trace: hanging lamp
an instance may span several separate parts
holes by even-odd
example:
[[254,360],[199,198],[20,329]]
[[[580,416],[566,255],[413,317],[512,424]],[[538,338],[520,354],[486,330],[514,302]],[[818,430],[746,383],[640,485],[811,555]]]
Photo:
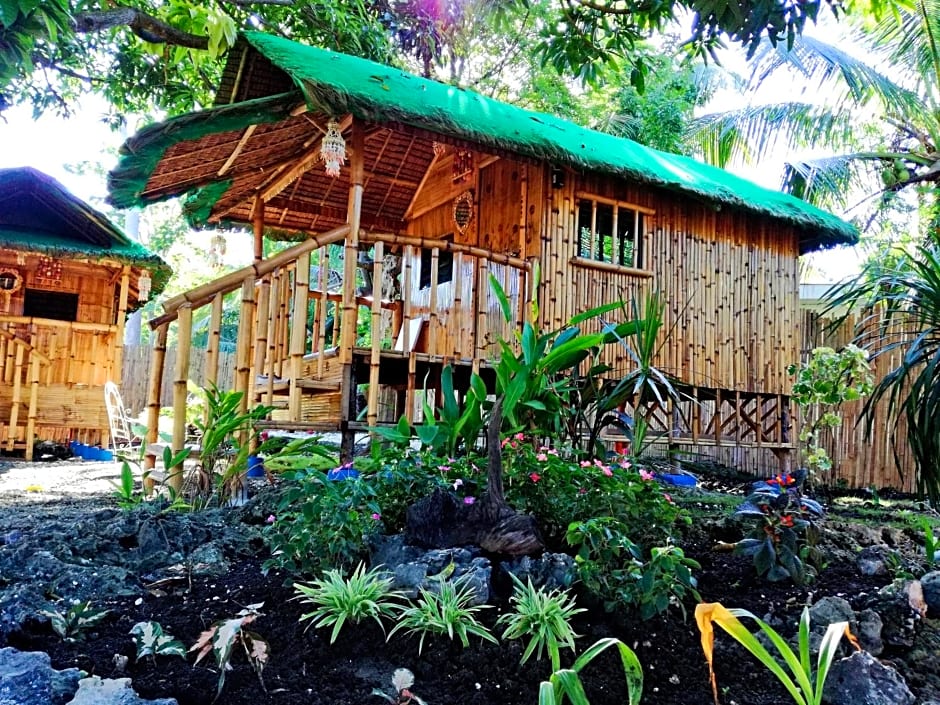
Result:
[[336,177],[340,175],[341,166],[346,161],[346,143],[340,131],[338,122],[330,118],[327,124],[327,129],[321,143],[321,149],[320,153],[325,165],[325,170],[326,174],[332,177]]

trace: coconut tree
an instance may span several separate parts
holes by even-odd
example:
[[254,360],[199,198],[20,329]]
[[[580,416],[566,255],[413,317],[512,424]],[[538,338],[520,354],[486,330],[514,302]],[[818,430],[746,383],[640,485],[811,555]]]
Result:
[[[856,24],[849,35],[848,49],[807,36],[800,37],[790,49],[780,45],[759,50],[748,84],[749,90],[763,88],[797,95],[797,100],[748,106],[734,111],[704,115],[693,123],[690,138],[703,158],[723,166],[735,161],[758,163],[776,150],[814,150],[826,156],[788,162],[782,180],[784,189],[823,206],[847,211],[866,230],[878,216],[906,204],[896,196],[903,191],[912,191],[929,211],[936,209],[936,187],[940,173],[940,0],[902,0],[895,11],[870,24]],[[813,94],[818,100],[801,99]]]

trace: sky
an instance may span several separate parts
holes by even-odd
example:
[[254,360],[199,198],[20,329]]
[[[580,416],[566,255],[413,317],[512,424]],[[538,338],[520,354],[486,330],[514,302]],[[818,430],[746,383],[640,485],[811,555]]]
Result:
[[[103,100],[94,96],[86,96],[68,120],[49,113],[33,121],[31,107],[21,106],[5,111],[0,120],[0,168],[31,166],[52,176],[77,196],[90,202],[95,207],[102,209],[107,191],[103,174],[80,175],[67,167],[85,162],[100,163],[106,171],[116,165],[117,151],[124,138],[120,133],[112,131],[103,119],[107,111]],[[861,261],[861,255],[850,248],[837,249],[811,255],[808,263],[813,271],[806,279],[813,282],[833,282],[855,273]],[[779,176],[782,172],[784,154],[771,163],[763,163],[759,168],[733,169],[742,176],[771,189],[779,188]],[[717,94],[712,109],[729,109],[743,102],[743,98],[728,91]]]

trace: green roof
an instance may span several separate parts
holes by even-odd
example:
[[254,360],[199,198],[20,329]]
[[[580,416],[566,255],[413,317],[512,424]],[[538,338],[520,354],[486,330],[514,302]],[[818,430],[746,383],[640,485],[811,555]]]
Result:
[[0,248],[31,252],[67,259],[78,259],[94,261],[107,260],[150,271],[152,280],[151,291],[154,296],[163,290],[172,272],[164,260],[129,237],[100,212],[72,194],[56,180],[32,168],[0,169]]
[[[762,187],[716,167],[685,157],[648,148],[630,140],[594,131],[556,117],[506,104],[467,90],[425,79],[392,67],[257,32],[245,32],[244,39],[274,65],[286,73],[302,93],[309,109],[334,115],[350,114],[376,123],[397,122],[472,141],[477,144],[586,171],[615,175],[693,196],[710,203],[735,207],[786,221],[801,231],[801,251],[858,242],[855,227],[835,216],[790,195]],[[194,137],[189,132],[197,128],[219,132],[256,122],[259,105],[267,100],[274,110],[266,114],[266,121],[283,114],[284,106],[268,98],[214,109],[176,118],[146,129],[130,152],[126,152],[112,176],[112,198],[116,205],[127,207],[139,203],[149,175],[169,145]],[[224,117],[224,125],[211,126],[216,117]]]

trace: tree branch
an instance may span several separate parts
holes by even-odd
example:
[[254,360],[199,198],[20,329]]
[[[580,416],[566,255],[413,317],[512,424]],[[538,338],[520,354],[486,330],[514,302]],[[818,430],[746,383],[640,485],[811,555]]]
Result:
[[209,44],[208,37],[185,32],[135,8],[117,7],[110,10],[95,12],[80,13],[74,16],[76,32],[85,33],[100,32],[117,27],[126,26],[132,30],[135,35],[147,42],[166,44],[207,51]]

